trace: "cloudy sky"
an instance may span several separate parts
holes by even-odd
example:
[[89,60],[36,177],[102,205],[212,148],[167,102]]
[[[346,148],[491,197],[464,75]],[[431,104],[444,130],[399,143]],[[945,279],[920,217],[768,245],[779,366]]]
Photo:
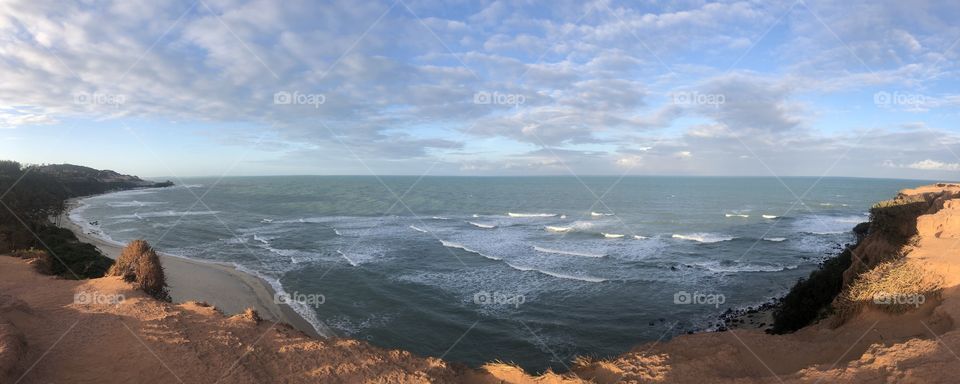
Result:
[[149,176],[316,174],[501,175],[808,175],[960,179],[960,67],[960,3],[953,1],[575,1],[403,0],[371,1],[97,1],[4,0],[0,10],[0,157],[31,163],[69,162]]

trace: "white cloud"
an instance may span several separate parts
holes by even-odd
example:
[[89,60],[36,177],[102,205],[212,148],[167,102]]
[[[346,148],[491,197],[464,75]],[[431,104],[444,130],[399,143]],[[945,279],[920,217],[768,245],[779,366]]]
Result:
[[918,161],[910,164],[906,166],[907,168],[921,170],[928,170],[951,171],[956,171],[960,170],[960,163],[947,163],[928,159],[920,161]]

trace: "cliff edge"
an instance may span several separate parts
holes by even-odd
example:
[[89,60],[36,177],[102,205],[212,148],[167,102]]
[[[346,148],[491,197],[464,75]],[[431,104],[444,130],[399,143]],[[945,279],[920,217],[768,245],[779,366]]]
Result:
[[343,339],[313,340],[283,325],[260,321],[253,315],[224,316],[212,308],[195,302],[177,305],[152,300],[115,276],[76,282],[37,274],[32,267],[15,258],[0,258],[0,381],[105,383],[124,382],[285,382],[586,383],[628,383],[651,382],[678,383],[774,383],[855,382],[953,383],[960,374],[960,331],[956,323],[960,311],[960,184],[939,184],[903,191],[895,198],[872,207],[870,223],[856,247],[848,251],[849,266],[835,277],[843,286],[815,323],[788,334],[776,335],[757,330],[734,330],[678,336],[667,342],[646,343],[612,359],[576,358],[568,373],[533,376],[516,367],[496,362],[474,370],[438,359],[415,356],[407,352],[377,348],[361,341]]

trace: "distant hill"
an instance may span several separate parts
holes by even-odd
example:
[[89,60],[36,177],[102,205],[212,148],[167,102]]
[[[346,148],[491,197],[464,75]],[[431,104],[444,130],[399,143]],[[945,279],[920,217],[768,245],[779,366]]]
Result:
[[61,182],[72,196],[79,196],[102,193],[114,190],[120,190],[138,188],[166,187],[174,185],[171,181],[157,182],[142,179],[136,176],[126,175],[110,170],[99,170],[88,167],[69,164],[53,164],[51,165],[35,165],[26,167],[25,171],[51,176]]

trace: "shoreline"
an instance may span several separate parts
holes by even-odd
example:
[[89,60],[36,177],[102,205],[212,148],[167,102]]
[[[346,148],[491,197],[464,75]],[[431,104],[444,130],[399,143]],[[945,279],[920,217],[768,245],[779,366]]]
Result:
[[[332,332],[321,324],[319,330],[288,304],[280,304],[275,301],[277,290],[266,280],[258,276],[245,272],[230,264],[218,262],[196,260],[162,252],[158,252],[166,274],[170,293],[174,303],[181,303],[189,301],[206,302],[227,315],[241,313],[247,308],[254,308],[264,319],[285,323],[313,338],[326,338],[334,336]],[[122,251],[122,246],[106,240],[84,230],[82,226],[70,219],[70,213],[80,205],[80,201],[93,196],[67,199],[65,212],[59,217],[60,227],[71,231],[77,236],[78,240],[95,246],[106,256],[115,260]]]

